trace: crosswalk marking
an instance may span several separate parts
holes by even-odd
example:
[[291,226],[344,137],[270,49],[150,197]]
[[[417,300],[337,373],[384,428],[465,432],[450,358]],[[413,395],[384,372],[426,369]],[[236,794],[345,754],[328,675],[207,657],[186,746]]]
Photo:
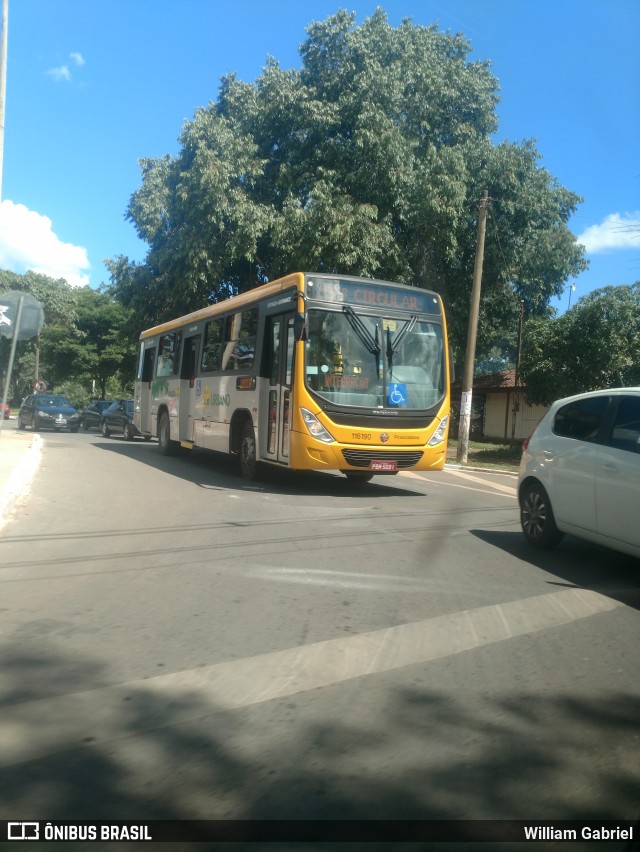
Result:
[[0,707],[0,765],[6,766],[79,747],[89,740],[93,744],[200,718],[222,710],[245,707],[383,672],[440,659],[515,637],[551,629],[623,606],[620,602],[593,591],[575,588],[449,614],[344,638],[339,638],[250,657],[76,693]]

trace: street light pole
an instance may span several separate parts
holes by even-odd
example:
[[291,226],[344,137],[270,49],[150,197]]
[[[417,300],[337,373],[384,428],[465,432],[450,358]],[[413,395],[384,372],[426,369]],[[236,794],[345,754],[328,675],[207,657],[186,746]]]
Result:
[[2,0],[2,29],[0,45],[0,202],[2,199],[2,186],[4,145],[5,121],[6,86],[7,68],[8,24],[8,0]]
[[457,454],[457,462],[467,464],[469,439],[471,420],[473,377],[474,373],[477,331],[479,312],[487,212],[489,204],[488,190],[484,190],[478,205],[479,209],[476,250],[473,278],[464,375],[461,399]]

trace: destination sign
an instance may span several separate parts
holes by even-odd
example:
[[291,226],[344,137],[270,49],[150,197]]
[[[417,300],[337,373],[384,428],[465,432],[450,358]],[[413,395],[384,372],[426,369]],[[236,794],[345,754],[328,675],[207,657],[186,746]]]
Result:
[[423,313],[441,315],[440,302],[434,294],[419,288],[397,287],[375,282],[309,277],[307,284],[307,294],[310,299],[367,307],[373,307],[413,313]]

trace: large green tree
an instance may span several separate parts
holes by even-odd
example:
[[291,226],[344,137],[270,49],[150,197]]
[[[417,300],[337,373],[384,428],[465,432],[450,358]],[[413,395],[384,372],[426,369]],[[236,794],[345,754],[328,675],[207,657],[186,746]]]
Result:
[[510,329],[515,338],[519,300],[525,300],[529,314],[545,313],[550,297],[561,293],[565,281],[585,267],[582,250],[566,225],[581,198],[564,188],[542,167],[534,142],[493,144],[492,137],[497,128],[498,83],[487,62],[469,61],[470,45],[464,37],[407,22],[394,29],[382,10],[357,27],[354,16],[343,11],[310,26],[301,51],[301,69],[285,70],[272,58],[254,83],[241,82],[233,75],[223,78],[217,101],[199,109],[183,129],[179,155],[141,161],[142,184],[132,197],[126,214],[149,247],[145,263],[132,264],[123,256],[109,262],[114,295],[133,308],[139,325],[148,325],[239,292],[296,269],[376,276],[440,291],[448,308],[452,338],[459,352],[464,351],[475,248],[478,201],[485,187],[493,198],[487,234],[479,348],[487,350]]
[[520,371],[530,401],[547,404],[559,398],[576,393],[618,386],[640,385],[640,281],[631,286],[612,286],[593,291],[579,300],[574,307],[556,319],[531,319],[525,327],[522,362]]
[[[117,377],[118,388],[123,388],[132,383],[135,360],[136,338],[128,334],[129,311],[111,296],[87,287],[74,289],[65,279],[55,279],[32,271],[20,274],[0,269],[0,293],[12,290],[27,292],[36,298],[43,307],[45,322],[38,339],[18,342],[9,398],[19,399],[30,392],[35,378],[46,380],[51,387],[58,389],[64,384],[78,388],[79,402],[84,401],[95,386],[96,393],[105,396],[108,381]],[[10,340],[0,338],[0,372],[4,378],[9,361]]]

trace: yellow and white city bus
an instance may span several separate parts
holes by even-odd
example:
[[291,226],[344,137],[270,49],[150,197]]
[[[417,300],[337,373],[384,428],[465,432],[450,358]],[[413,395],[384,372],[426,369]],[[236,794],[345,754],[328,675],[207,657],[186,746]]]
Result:
[[377,474],[394,474],[402,470],[436,470],[444,467],[450,410],[449,361],[445,315],[439,295],[419,288],[363,278],[312,273],[296,273],[142,332],[135,388],[134,424],[142,436],[158,438],[161,453],[168,454],[180,447],[200,447],[237,456],[244,477],[253,478],[260,463],[300,470],[340,471],[355,481],[367,481]]

